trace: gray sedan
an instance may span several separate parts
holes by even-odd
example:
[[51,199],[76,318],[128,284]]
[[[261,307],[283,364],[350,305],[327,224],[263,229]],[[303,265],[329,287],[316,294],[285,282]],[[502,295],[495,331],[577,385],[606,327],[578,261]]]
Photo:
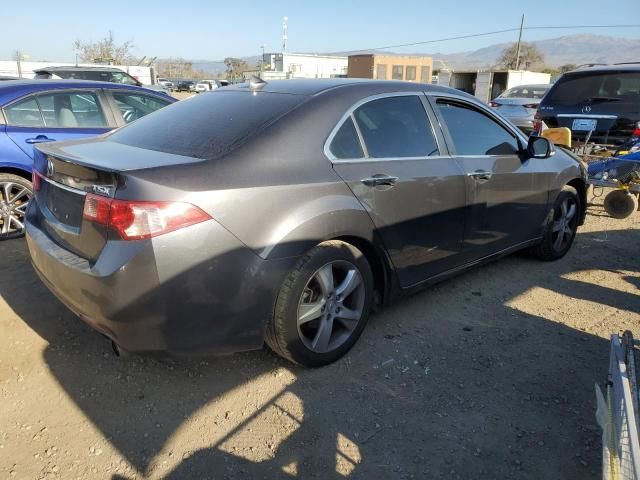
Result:
[[114,341],[115,348],[136,352],[168,352],[176,354],[208,354],[261,348],[264,342],[283,357],[306,366],[322,366],[343,356],[357,341],[374,306],[523,248],[542,260],[554,260],[566,255],[585,216],[586,175],[581,163],[540,137],[529,138],[473,97],[448,88],[404,82],[335,80],[252,81],[175,104],[97,139],[38,145],[34,168],[34,196],[27,211],[26,236],[33,264],[45,284],[79,317]]
[[529,135],[533,130],[535,121],[534,117],[540,102],[551,86],[550,84],[542,84],[538,85],[521,85],[507,90],[490,102],[489,105],[498,111],[524,132]]

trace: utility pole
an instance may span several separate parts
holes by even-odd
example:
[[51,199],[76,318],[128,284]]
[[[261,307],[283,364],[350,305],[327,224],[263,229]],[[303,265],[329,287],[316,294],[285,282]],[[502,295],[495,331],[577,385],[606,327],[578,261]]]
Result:
[[288,18],[286,15],[284,18],[283,16],[282,33],[282,52],[285,53],[287,49],[288,39]]
[[520,62],[521,42],[523,30],[524,22],[524,13],[521,18],[521,22],[518,40],[517,44],[516,61],[516,66],[515,70],[519,70]]
[[265,46],[261,44],[261,48],[262,56],[260,60],[260,78],[262,78],[263,70],[264,72],[264,58]]
[[21,63],[23,56],[22,57],[22,52],[19,50],[17,50],[14,55],[15,60],[17,65],[18,75],[19,78],[23,78],[22,75],[22,70]]

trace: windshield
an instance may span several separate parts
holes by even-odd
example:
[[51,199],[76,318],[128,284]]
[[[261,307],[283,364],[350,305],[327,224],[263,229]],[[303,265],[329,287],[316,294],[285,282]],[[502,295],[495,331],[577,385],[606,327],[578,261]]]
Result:
[[148,115],[117,131],[108,137],[109,141],[146,149],[204,159],[212,159],[220,157],[235,148],[266,125],[284,114],[302,102],[307,97],[296,95],[269,93],[254,94],[247,91],[230,91],[226,90],[179,102]]
[[563,76],[556,84],[547,97],[548,102],[561,105],[573,105],[591,102],[612,101],[640,102],[640,72],[621,72],[617,73],[592,73],[581,75],[572,74]]
[[520,86],[512,88],[508,90],[501,95],[502,98],[521,98],[542,99],[547,91],[551,85],[544,85],[540,86],[536,85],[530,85],[528,86]]

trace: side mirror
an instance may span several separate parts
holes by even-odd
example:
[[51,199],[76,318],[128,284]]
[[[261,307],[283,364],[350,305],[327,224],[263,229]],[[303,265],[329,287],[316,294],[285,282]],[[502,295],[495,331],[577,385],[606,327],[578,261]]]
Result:
[[548,158],[554,155],[555,151],[553,145],[547,138],[536,136],[530,136],[528,142],[526,152],[528,158]]

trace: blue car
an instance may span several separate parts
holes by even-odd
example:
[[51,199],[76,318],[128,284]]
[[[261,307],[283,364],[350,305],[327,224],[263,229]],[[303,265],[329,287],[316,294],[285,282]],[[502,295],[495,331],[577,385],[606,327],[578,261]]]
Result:
[[127,124],[176,101],[173,97],[137,86],[102,82],[75,80],[19,80],[0,82],[0,240],[21,236],[24,230],[23,219],[32,190],[32,179],[33,148],[35,144],[95,136]]

